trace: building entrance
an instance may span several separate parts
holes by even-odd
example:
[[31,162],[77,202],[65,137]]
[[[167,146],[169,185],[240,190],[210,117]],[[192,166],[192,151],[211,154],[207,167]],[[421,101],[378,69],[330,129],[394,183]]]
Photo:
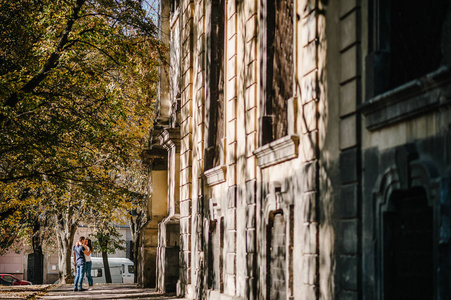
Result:
[[392,300],[410,299],[408,300],[421,299],[433,299],[434,274],[433,259],[433,213],[432,208],[428,206],[426,192],[422,189],[413,189],[408,192],[395,192],[391,197],[392,209],[384,214],[384,299]]
[[284,214],[278,213],[273,216],[272,224],[270,224],[269,233],[270,233],[268,247],[269,245],[268,258],[268,266],[267,289],[268,299],[286,299],[285,274],[286,266],[285,268],[286,260],[286,230]]

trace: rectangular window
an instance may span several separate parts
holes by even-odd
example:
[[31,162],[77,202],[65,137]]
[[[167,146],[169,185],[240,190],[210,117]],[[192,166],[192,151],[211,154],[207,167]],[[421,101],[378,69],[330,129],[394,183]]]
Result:
[[171,0],[170,5],[171,15],[174,15],[176,12],[179,6],[180,2],[180,0]]
[[224,122],[224,87],[225,83],[224,52],[224,42],[225,4],[224,0],[212,0],[211,7],[211,23],[209,45],[209,77],[209,106],[207,112],[208,126],[207,147],[205,153],[205,169],[207,170],[220,165],[223,154]]
[[369,15],[370,25],[369,54],[366,60],[368,85],[367,98],[371,98],[417,78],[421,77],[437,69],[446,62],[443,55],[449,52],[450,29],[445,27],[445,23],[451,22],[450,6],[448,0],[434,0],[426,2],[419,0],[400,0],[396,1],[382,0],[375,0],[371,3],[372,8]]
[[267,2],[267,38],[266,81],[266,96],[265,115],[262,128],[263,133],[262,142],[265,144],[285,136],[288,134],[287,110],[287,100],[292,97],[293,92],[293,72],[294,68],[293,53],[293,0],[277,0]]

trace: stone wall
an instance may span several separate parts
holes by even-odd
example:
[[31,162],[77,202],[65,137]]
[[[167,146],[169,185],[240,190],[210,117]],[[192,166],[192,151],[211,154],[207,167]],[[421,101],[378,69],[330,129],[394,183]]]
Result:
[[[382,222],[395,214],[408,218],[413,214],[404,210],[413,189],[421,188],[433,213],[432,232],[434,236],[429,255],[434,258],[431,268],[433,299],[446,299],[449,294],[449,226],[450,122],[450,71],[444,66],[422,79],[383,94],[374,94],[383,68],[374,65],[376,55],[371,47],[374,40],[374,5],[384,5],[385,0],[371,1],[364,0],[322,1],[301,0],[272,2],[251,0],[239,1],[182,0],[171,16],[174,31],[171,47],[181,47],[178,60],[180,67],[180,121],[162,127],[178,132],[180,139],[179,164],[168,164],[169,207],[177,214],[177,200],[179,204],[180,243],[178,293],[190,299],[383,299],[387,293],[383,266],[388,262],[379,257],[394,245],[392,237],[384,236],[384,230],[398,223]],[[212,45],[221,35],[224,29],[224,52],[218,55],[221,45]],[[164,276],[166,264],[160,264],[158,271]],[[217,24],[219,12],[223,12],[223,24]],[[224,81],[223,96],[218,91],[222,84],[221,77]],[[166,240],[160,238],[159,247],[165,247]],[[418,233],[417,227],[410,227],[409,232]]]

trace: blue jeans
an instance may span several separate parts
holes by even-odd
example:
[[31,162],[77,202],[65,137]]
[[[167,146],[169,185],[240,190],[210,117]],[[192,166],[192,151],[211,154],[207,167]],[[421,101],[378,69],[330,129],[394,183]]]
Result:
[[82,289],[83,277],[84,276],[85,264],[81,264],[83,265],[78,265],[76,266],[77,270],[76,270],[77,272],[74,283],[74,289],[77,289],[77,283],[78,285],[78,289]]
[[87,276],[89,286],[92,287],[93,285],[93,280],[91,275],[92,261],[90,261],[85,263],[86,267],[85,274],[86,272],[86,278]]

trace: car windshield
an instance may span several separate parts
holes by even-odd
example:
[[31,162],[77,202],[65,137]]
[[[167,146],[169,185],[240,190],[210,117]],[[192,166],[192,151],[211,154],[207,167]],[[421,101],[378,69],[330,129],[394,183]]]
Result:
[[6,276],[3,276],[3,278],[5,281],[12,282],[16,281],[14,277],[8,275],[4,275]]

